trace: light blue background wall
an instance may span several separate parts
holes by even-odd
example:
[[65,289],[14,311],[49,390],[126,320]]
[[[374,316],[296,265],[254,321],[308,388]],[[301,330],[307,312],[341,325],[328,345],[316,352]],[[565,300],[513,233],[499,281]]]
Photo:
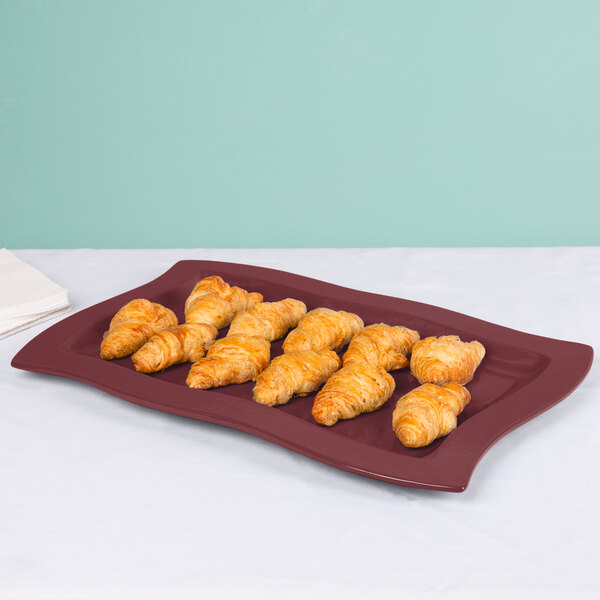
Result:
[[9,247],[200,247],[580,245],[600,244],[599,224],[592,212],[600,197],[600,2],[596,1],[285,1],[74,1],[20,2],[0,0],[0,244]]

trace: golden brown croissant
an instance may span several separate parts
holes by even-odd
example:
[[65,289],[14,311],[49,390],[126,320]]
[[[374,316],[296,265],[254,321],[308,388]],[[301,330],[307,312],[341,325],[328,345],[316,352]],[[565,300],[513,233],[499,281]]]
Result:
[[337,354],[330,350],[321,350],[317,352],[311,350],[295,353],[285,354],[275,357],[266,369],[257,376],[253,394],[253,400],[264,405],[274,406],[287,403],[294,396],[305,396],[319,388],[333,372],[340,368],[341,361]]
[[186,322],[207,323],[215,326],[220,329],[230,324],[236,313],[249,308],[262,301],[263,297],[260,293],[254,292],[250,293],[243,289],[236,286],[231,286],[217,275],[200,279],[196,284],[185,303],[185,314]]
[[270,342],[262,338],[240,334],[235,334],[218,340],[209,348],[206,357],[200,359],[193,364],[188,374],[186,382],[189,387],[201,389],[205,389],[255,380],[256,376],[268,365],[270,358]]
[[283,349],[285,353],[313,350],[330,349],[337,351],[349,342],[353,335],[363,328],[364,324],[362,320],[358,315],[343,311],[336,311],[326,308],[317,308],[307,313],[299,322],[297,328],[291,331],[283,342]]
[[109,330],[105,332],[101,344],[100,357],[106,360],[124,357],[138,350],[155,333],[163,329],[177,325],[178,321],[176,315],[169,309],[157,303],[144,299],[135,299],[126,304],[115,314],[110,323]]
[[457,425],[457,417],[470,400],[470,392],[458,383],[448,383],[440,386],[430,383],[426,383],[412,390],[400,398],[393,413],[392,422],[394,433],[405,446],[413,448],[426,446],[438,438],[446,435],[455,429]]
[[485,354],[485,348],[479,341],[473,341],[468,343],[462,342],[457,335],[437,337],[428,337],[414,344],[410,363],[411,371],[420,383],[433,383],[440,385],[450,382],[455,382],[463,385],[469,382],[472,378],[476,369],[481,362]]
[[135,368],[138,372],[147,373],[157,372],[179,363],[198,360],[204,356],[211,342],[216,338],[218,331],[216,327],[203,323],[187,323],[163,330],[153,335],[132,357]]
[[374,366],[379,366],[388,371],[407,367],[409,363],[406,356],[411,350],[415,342],[419,340],[419,332],[400,326],[391,326],[381,323],[367,326],[354,335],[343,358],[344,366],[358,362],[366,362]]
[[341,368],[329,378],[322,389],[315,397],[312,412],[314,418],[318,423],[329,426],[333,425],[340,419],[350,419],[363,413],[372,412],[384,404],[391,396],[395,388],[395,382],[392,376],[382,368],[364,363],[356,363]]
[[261,337],[274,341],[284,336],[290,329],[295,327],[306,312],[306,305],[299,300],[288,298],[277,302],[264,302],[257,304],[245,311],[239,312],[234,318],[230,326],[228,335],[239,333]]

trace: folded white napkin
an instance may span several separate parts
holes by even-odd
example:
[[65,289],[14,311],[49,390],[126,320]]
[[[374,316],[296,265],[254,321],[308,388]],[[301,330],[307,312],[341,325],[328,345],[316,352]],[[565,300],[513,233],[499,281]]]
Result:
[[20,260],[6,249],[1,249],[0,254],[0,339],[43,321],[57,316],[69,310],[68,291],[53,282],[32,266]]

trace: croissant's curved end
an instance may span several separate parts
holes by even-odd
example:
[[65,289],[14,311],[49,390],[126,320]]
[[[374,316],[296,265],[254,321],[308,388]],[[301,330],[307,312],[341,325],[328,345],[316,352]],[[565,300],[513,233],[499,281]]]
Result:
[[316,422],[322,425],[329,426],[336,424],[339,419],[337,407],[336,407],[335,403],[325,397],[322,397],[319,402],[314,404],[312,410],[312,415]]
[[160,356],[155,353],[148,351],[144,351],[147,344],[133,354],[132,359],[133,364],[136,371],[142,373],[147,373],[145,374],[156,372],[161,370],[160,361]]
[[433,441],[428,434],[428,430],[425,425],[417,420],[411,415],[404,415],[395,422],[393,429],[396,436],[403,445],[410,448],[417,448],[425,446],[429,444]]
[[248,294],[247,308],[251,308],[256,305],[263,302],[263,295],[260,293],[256,292],[252,292]]
[[267,380],[260,380],[260,374],[253,390],[253,400],[258,403],[267,406],[276,406],[283,403],[285,395],[279,387],[278,387],[276,382]]
[[109,338],[106,338],[101,342],[100,357],[105,360],[112,360],[127,355],[125,354],[120,354],[121,346],[120,341],[113,337]]

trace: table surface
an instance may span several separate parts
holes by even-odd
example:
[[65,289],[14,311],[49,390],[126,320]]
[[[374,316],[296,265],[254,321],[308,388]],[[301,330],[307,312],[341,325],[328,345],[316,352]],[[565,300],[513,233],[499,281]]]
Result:
[[[597,362],[582,385],[564,401],[505,437],[482,458],[465,493],[455,494],[399,487],[342,472],[242,432],[144,409],[75,381],[11,369],[9,362],[16,352],[53,321],[0,340],[0,599],[237,598],[381,598],[385,594],[430,598],[507,598],[597,598],[600,591],[597,569],[599,549],[600,369]],[[75,311],[152,280],[181,259],[224,260],[287,270],[353,288],[430,303],[531,333],[595,345],[600,336],[600,248],[207,250],[19,250],[14,252],[68,290]]]

